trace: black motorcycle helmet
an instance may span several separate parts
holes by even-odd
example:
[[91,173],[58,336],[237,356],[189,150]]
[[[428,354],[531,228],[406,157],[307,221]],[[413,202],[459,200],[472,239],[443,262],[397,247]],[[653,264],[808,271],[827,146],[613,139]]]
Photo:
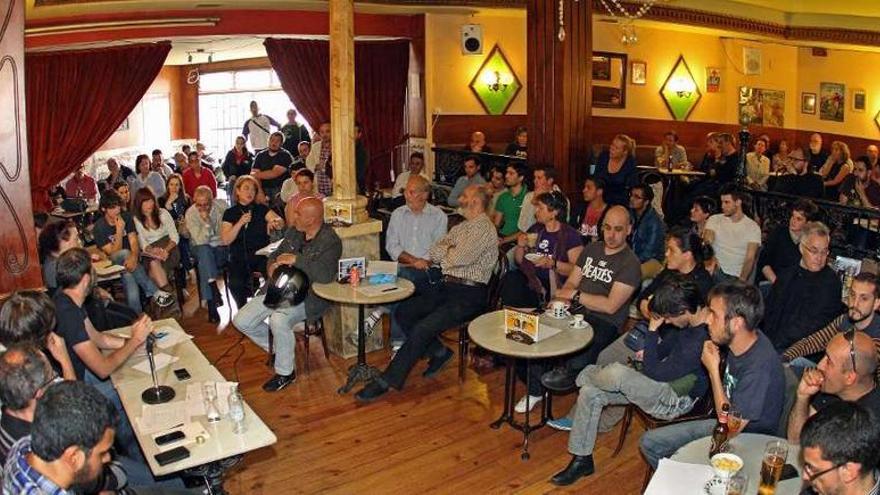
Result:
[[309,290],[310,282],[306,274],[301,270],[293,266],[285,265],[279,265],[274,271],[267,286],[267,291],[264,300],[264,305],[271,309],[277,309],[295,306],[303,302]]

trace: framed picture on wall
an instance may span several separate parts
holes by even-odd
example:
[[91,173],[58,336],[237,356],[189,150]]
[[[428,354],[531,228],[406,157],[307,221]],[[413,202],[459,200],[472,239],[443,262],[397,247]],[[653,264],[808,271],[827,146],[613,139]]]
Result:
[[720,90],[721,78],[721,69],[716,67],[706,67],[706,88],[707,92],[717,92]]
[[643,61],[631,61],[631,84],[636,85],[646,85],[647,63]]
[[801,102],[801,113],[806,114],[816,114],[816,106],[817,96],[815,93],[803,92]]
[[819,115],[821,120],[843,122],[845,113],[845,95],[846,89],[844,84],[823,82],[820,83],[819,100]]
[[864,112],[866,108],[866,94],[865,90],[861,89],[854,89],[852,97],[852,110],[855,112]]

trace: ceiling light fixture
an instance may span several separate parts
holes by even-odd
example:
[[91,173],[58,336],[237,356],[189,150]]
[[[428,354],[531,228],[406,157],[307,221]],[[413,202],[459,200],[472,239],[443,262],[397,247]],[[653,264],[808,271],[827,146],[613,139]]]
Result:
[[610,17],[616,19],[621,15],[621,31],[622,29],[621,43],[625,45],[631,45],[638,42],[638,37],[635,31],[634,22],[646,15],[658,0],[633,0],[633,3],[642,3],[633,14],[622,5],[620,0],[599,0],[602,5],[605,9]]

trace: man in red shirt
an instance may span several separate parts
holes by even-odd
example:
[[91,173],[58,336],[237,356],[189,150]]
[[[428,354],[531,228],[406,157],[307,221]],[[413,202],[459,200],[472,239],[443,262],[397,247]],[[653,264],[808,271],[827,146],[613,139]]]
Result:
[[96,200],[98,194],[97,185],[94,179],[88,175],[84,173],[83,167],[80,167],[68,181],[65,185],[65,195],[69,198],[81,198],[90,201]]
[[185,191],[188,196],[193,197],[196,188],[201,185],[205,185],[211,189],[213,197],[216,198],[217,194],[217,184],[213,172],[203,167],[197,151],[191,151],[188,156],[188,168],[184,171],[182,175]]

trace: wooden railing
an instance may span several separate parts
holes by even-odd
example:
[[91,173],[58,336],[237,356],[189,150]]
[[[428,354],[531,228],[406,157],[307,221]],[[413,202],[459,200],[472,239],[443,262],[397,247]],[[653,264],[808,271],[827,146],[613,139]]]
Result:
[[468,156],[473,155],[479,158],[482,173],[486,176],[491,169],[496,166],[506,167],[511,162],[526,162],[526,158],[490,153],[476,153],[461,149],[454,149],[439,147],[433,147],[435,172],[434,173],[434,183],[440,185],[445,185],[452,186],[463,173],[463,165],[464,159]]

